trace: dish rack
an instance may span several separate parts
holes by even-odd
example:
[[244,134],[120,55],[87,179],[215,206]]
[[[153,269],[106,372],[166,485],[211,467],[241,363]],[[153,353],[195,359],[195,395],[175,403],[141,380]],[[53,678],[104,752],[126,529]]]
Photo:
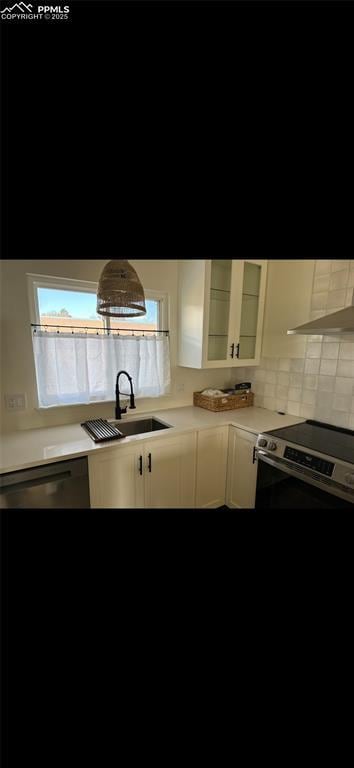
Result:
[[108,421],[100,418],[95,420],[89,420],[81,424],[82,428],[86,431],[94,442],[97,443],[123,438],[124,436],[120,430],[114,426],[108,423]]
[[253,406],[254,399],[254,395],[252,392],[232,394],[225,394],[225,397],[215,397],[204,395],[200,392],[193,392],[193,405],[212,411],[217,412]]

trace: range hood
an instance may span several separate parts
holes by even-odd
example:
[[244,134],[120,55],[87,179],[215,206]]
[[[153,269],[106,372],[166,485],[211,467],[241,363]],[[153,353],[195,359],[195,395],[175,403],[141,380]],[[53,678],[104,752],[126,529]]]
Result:
[[343,309],[331,314],[326,315],[287,331],[287,334],[303,334],[326,335],[333,334],[350,333],[354,334],[354,292],[353,290],[352,301],[352,305],[348,306]]

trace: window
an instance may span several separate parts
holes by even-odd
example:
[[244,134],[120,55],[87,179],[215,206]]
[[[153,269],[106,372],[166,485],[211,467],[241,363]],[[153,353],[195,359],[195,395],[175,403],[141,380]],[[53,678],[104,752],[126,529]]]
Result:
[[36,275],[28,275],[28,282],[31,319],[34,325],[33,340],[39,407],[114,400],[115,378],[118,370],[125,369],[133,376],[134,389],[137,396],[156,396],[168,393],[170,384],[169,341],[166,335],[152,332],[168,329],[166,294],[145,290],[147,312],[144,316],[126,319],[102,317],[96,313],[96,299],[97,283]]

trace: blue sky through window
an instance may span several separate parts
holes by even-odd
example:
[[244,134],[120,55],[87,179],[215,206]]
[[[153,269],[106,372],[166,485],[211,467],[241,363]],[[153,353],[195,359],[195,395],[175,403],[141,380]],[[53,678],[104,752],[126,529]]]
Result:
[[[38,298],[39,312],[41,316],[54,312],[58,313],[63,309],[67,310],[70,316],[75,319],[96,319],[102,321],[102,317],[96,313],[96,294],[92,293],[75,291],[70,291],[48,288],[38,288]],[[144,322],[157,325],[157,314],[158,302],[151,300],[146,300],[146,306],[147,312],[144,316],[128,318],[129,323],[137,322],[140,323]],[[128,322],[122,318],[116,318],[113,320],[125,323]]]

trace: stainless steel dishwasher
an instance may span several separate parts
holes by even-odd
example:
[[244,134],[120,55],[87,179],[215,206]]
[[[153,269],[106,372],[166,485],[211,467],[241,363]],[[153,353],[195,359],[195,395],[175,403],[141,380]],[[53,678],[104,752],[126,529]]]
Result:
[[0,475],[0,508],[4,509],[15,508],[90,508],[88,472],[88,465],[87,456],[81,458],[59,462],[7,473]]

